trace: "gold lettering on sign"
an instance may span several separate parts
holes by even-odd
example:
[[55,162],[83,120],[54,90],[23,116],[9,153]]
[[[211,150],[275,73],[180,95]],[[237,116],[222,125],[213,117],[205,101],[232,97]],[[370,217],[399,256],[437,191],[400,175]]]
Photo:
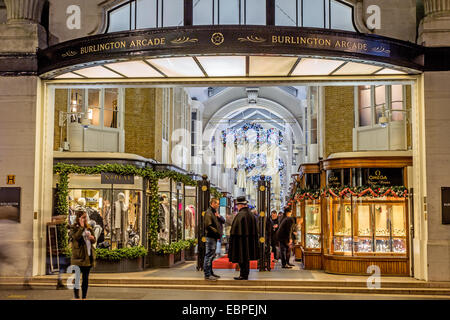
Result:
[[327,38],[319,37],[313,37],[291,36],[282,36],[272,35],[272,44],[290,44],[303,46],[316,47],[325,47],[336,48],[362,52],[360,51],[368,52],[368,47],[367,43],[360,42],[347,40],[332,40]]
[[166,43],[166,38],[155,38],[151,39],[146,39],[131,41],[129,48],[140,48],[145,47],[158,46],[165,45]]
[[81,55],[91,53],[106,51],[108,51],[112,49],[122,49],[126,48],[126,41],[118,41],[114,42],[99,44],[82,47],[81,46],[80,53]]
[[307,45],[316,46],[331,47],[331,44],[332,46],[331,40],[317,37],[303,37],[295,36],[297,37],[291,36],[272,36],[272,43],[287,44],[292,44]]

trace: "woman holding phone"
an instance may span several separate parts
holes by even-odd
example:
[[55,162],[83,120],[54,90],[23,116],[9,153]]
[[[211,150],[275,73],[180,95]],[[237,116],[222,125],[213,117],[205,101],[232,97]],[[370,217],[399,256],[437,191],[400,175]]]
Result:
[[[74,225],[72,225],[69,235],[72,245],[72,251],[71,264],[79,267],[82,277],[82,299],[85,300],[87,296],[88,286],[88,280],[91,267],[95,266],[95,251],[93,245],[96,241],[93,230],[92,229],[87,222],[87,213],[83,210],[78,210],[75,212],[76,216],[76,221]],[[78,300],[80,299],[79,292],[79,284],[74,287],[74,299]]]

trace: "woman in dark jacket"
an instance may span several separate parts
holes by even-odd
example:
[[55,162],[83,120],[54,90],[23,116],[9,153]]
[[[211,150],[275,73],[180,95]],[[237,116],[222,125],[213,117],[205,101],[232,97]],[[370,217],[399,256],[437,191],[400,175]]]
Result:
[[[76,221],[74,225],[72,225],[69,235],[72,246],[71,264],[79,267],[82,275],[82,299],[86,299],[88,288],[88,280],[91,267],[95,266],[95,251],[93,245],[96,241],[93,231],[87,222],[87,213],[82,210],[78,210],[75,212],[76,216]],[[74,298],[79,300],[79,283],[76,283],[74,289]]]

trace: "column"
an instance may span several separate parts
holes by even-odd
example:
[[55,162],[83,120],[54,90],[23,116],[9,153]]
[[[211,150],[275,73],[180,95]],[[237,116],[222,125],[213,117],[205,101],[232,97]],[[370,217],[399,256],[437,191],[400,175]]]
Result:
[[[420,270],[428,281],[450,281],[450,225],[442,225],[441,192],[441,187],[450,187],[450,174],[448,167],[450,160],[450,141],[442,138],[450,135],[450,128],[448,124],[450,120],[450,94],[447,89],[450,81],[450,71],[442,72],[425,72],[419,83],[423,83],[423,89],[419,93],[419,102],[423,96],[423,104],[419,103],[419,110],[424,117],[414,124],[419,126],[419,148],[421,153],[419,163],[420,167],[416,166],[416,158],[414,158],[414,170],[419,170],[423,181],[420,185],[415,185],[415,189],[423,190],[414,200],[420,204],[421,208],[420,212],[422,228],[420,234],[416,234],[421,241],[421,258],[423,262]],[[429,47],[438,46],[450,46],[450,0],[424,0],[425,14],[419,29],[419,43]]]

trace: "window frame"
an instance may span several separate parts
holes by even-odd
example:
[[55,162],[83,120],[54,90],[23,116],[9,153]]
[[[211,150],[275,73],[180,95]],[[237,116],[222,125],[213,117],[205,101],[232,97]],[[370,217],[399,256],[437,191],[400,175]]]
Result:
[[[359,33],[356,23],[356,11],[354,5],[343,0],[314,0],[323,2],[323,27],[318,27],[319,29],[338,30],[344,30]],[[164,6],[167,5],[166,0],[154,0],[156,3],[156,12],[153,13],[156,23],[155,27],[148,28],[178,27],[196,25],[221,25],[220,20],[220,9],[221,1],[228,1],[226,0],[211,0],[212,6],[211,18],[212,22],[207,24],[195,24],[194,17],[195,6],[197,0],[177,0],[182,2],[182,14],[180,23],[176,25],[166,26],[164,22]],[[104,21],[103,33],[111,33],[111,16],[113,12],[125,6],[129,6],[129,19],[128,28],[113,32],[122,32],[126,31],[137,30],[139,9],[137,0],[129,0],[116,4],[111,4],[104,7]],[[351,11],[351,28],[344,29],[332,28],[333,24],[333,3],[348,7]],[[276,26],[276,1],[272,0],[265,0],[265,6],[264,15],[265,17],[261,19],[261,23],[253,23],[250,25],[257,25],[268,26],[272,25]],[[235,14],[238,15],[238,22],[226,25],[248,25],[247,20],[251,11],[247,9],[250,5],[246,0],[238,0],[239,11]],[[305,27],[304,22],[305,0],[291,0],[295,1],[297,9],[295,15],[295,26],[300,27]]]
[[[396,112],[407,113],[406,98],[407,93],[405,84],[381,84],[377,85],[370,85],[371,95],[371,124],[367,126],[360,126],[360,93],[359,86],[355,86],[354,112],[355,124],[355,129],[360,130],[378,128],[382,127],[377,121],[377,117],[376,112],[377,108],[384,104],[376,104],[376,88],[380,86],[385,86],[385,104],[384,112],[385,110],[385,115],[388,119],[388,124],[395,122],[406,122],[406,118],[404,115],[402,120],[392,120],[392,112]],[[392,85],[402,85],[402,100],[392,101]],[[392,103],[402,102],[402,109],[392,109]]]

